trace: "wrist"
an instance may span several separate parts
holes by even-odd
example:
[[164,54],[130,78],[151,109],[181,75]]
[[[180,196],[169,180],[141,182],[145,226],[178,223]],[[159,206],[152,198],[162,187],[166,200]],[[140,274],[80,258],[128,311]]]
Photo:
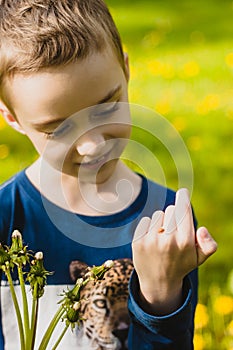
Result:
[[182,304],[182,292],[183,280],[178,283],[170,285],[166,284],[158,284],[153,287],[155,288],[147,288],[141,284],[140,289],[140,302],[143,309],[148,313],[156,315],[162,315],[169,314],[173,312],[179,308]]

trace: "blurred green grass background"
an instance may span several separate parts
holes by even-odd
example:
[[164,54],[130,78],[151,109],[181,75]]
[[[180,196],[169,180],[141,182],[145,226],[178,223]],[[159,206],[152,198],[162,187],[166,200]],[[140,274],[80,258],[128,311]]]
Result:
[[[233,0],[209,0],[205,1],[197,0],[163,1],[159,0],[107,0],[122,37],[125,50],[129,53],[131,72],[129,90],[131,102],[151,108],[167,118],[175,127],[185,142],[191,156],[194,172],[194,184],[192,199],[199,225],[206,225],[219,244],[218,252],[200,268],[200,299],[206,306],[214,291],[219,295],[233,293],[232,283],[229,277],[232,267],[233,225],[232,215],[233,209],[232,181],[233,167],[233,89],[232,85],[233,71]],[[28,165],[37,157],[29,141],[6,126],[2,118],[0,118],[0,182],[4,181],[16,172]],[[224,342],[227,336],[225,326],[219,332],[212,323],[212,330],[208,333],[215,341],[203,339],[203,346],[197,344],[195,349],[233,349],[233,339]],[[167,164],[167,152],[147,135],[139,136],[139,130],[134,130],[133,136],[152,150],[162,164]],[[174,171],[169,171],[169,163],[166,170],[166,181],[168,186],[176,189],[177,181]]]

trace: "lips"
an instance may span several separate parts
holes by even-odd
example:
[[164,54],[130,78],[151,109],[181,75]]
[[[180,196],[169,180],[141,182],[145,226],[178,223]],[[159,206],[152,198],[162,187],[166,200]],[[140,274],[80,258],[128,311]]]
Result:
[[92,168],[99,167],[105,164],[109,158],[110,152],[111,154],[112,148],[111,150],[107,152],[103,155],[99,157],[88,162],[82,161],[84,162],[78,163],[79,166],[88,168]]

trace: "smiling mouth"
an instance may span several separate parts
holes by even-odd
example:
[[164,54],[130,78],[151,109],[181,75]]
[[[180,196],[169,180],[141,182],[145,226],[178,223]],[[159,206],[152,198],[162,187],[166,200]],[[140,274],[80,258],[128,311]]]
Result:
[[89,168],[93,168],[98,167],[105,164],[108,160],[109,156],[112,151],[112,149],[103,155],[93,160],[88,162],[84,162],[78,163],[79,166]]

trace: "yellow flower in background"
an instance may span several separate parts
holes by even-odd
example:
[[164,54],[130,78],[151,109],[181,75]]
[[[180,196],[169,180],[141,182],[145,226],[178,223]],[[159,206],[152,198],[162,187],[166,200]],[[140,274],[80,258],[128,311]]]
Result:
[[2,160],[8,157],[9,153],[10,153],[9,150],[8,146],[4,144],[1,144],[0,147],[0,160]]
[[205,115],[209,113],[209,112],[218,108],[220,104],[220,98],[218,94],[207,94],[202,101],[198,104],[197,109],[198,114]]
[[233,313],[233,297],[224,295],[220,295],[222,296],[217,297],[215,301],[214,302],[214,306],[213,304],[214,310],[215,312],[221,315],[227,315]]
[[197,306],[195,316],[195,327],[196,329],[200,329],[206,327],[208,323],[209,319],[207,307],[205,305],[198,303]]
[[152,60],[147,63],[147,66],[149,71],[153,76],[157,76],[162,75],[164,63],[160,62],[162,61],[156,60]]
[[139,69],[135,66],[132,64],[131,63],[130,70],[130,78],[132,79],[136,79],[138,76]]
[[194,77],[198,75],[200,71],[200,69],[199,64],[195,61],[192,61],[185,63],[183,67],[183,73],[184,77],[190,78],[188,77]]
[[158,98],[157,102],[155,104],[155,111],[162,115],[167,115],[171,110],[171,106],[175,98],[175,96],[172,90],[171,89],[167,89],[163,91],[163,93]]
[[233,52],[228,53],[225,57],[225,61],[228,66],[232,68],[233,68]]
[[129,92],[129,95],[131,103],[137,103],[137,100],[138,102],[141,98],[142,94],[140,89],[136,88],[133,89],[132,88]]
[[156,104],[155,108],[156,112],[157,112],[162,115],[167,115],[171,110],[171,106],[169,100],[164,99],[162,100],[157,103]]
[[169,63],[162,62],[158,60],[152,60],[147,63],[147,66],[150,73],[154,76],[161,76],[166,79],[171,79],[173,78],[175,74],[175,70],[173,66]]
[[194,349],[197,350],[204,350],[205,344],[205,342],[202,336],[202,335],[196,333],[195,335],[194,333]]
[[172,123],[176,129],[176,130],[180,132],[184,130],[185,130],[186,126],[187,126],[187,124],[186,120],[182,117],[177,117],[177,119],[176,117]]
[[6,124],[6,123],[1,114],[0,112],[0,131],[5,128]]
[[124,52],[128,52],[128,48],[126,44],[124,42],[122,43],[123,49]]

